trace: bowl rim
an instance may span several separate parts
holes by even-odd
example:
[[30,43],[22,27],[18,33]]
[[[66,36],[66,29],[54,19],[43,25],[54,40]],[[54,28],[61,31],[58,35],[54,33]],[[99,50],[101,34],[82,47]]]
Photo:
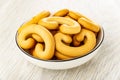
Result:
[[18,31],[16,32],[15,37],[15,41],[19,49],[26,55],[31,58],[42,61],[47,62],[65,62],[75,60],[81,58],[82,58],[89,55],[93,52],[99,48],[102,43],[104,39],[105,35],[103,27],[100,27],[102,35],[99,42],[98,43],[94,48],[94,49],[89,52],[88,53],[88,54],[78,57],[73,58],[66,60],[45,60],[36,58],[31,55],[23,49],[18,45],[17,40]]

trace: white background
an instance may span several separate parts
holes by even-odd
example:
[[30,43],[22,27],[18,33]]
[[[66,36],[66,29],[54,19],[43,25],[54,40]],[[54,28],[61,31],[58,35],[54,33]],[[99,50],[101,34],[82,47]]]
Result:
[[[0,80],[120,80],[120,0],[0,0]],[[67,8],[74,11],[77,11],[85,15],[93,20],[99,24],[104,28],[105,32],[105,38],[101,48],[98,52],[98,54],[91,60],[83,65],[76,68],[71,69],[67,70],[51,70],[43,69],[39,67],[34,65],[26,60],[21,56],[21,52],[17,47],[15,41],[15,34],[20,25],[24,22],[40,12],[40,11],[44,10],[48,10],[52,12],[54,12],[63,8]]]

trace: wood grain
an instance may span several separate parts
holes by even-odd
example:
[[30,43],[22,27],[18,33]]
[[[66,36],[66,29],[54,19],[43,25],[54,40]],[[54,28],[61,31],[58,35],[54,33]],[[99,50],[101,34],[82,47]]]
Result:
[[[63,1],[59,0],[9,0],[0,0],[0,80],[120,80],[120,14],[120,5],[120,1],[118,0],[95,0],[91,1],[85,0],[70,0],[72,1],[66,0]],[[98,53],[93,59],[86,63],[81,66],[72,69],[66,70],[53,70],[43,69],[31,63],[26,60],[21,56],[21,52],[17,47],[15,41],[15,34],[19,26],[24,22],[29,19],[34,15],[38,13],[43,10],[49,10],[52,12],[62,8],[68,8],[75,11],[78,11],[84,14],[101,25],[102,25],[105,30],[105,38],[103,43]]]

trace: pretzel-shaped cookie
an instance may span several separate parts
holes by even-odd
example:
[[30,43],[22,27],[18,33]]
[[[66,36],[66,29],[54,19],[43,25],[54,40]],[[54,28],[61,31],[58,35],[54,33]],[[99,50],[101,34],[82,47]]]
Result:
[[79,41],[83,40],[85,36],[87,38],[86,42],[82,45],[78,47],[74,47],[66,45],[63,43],[64,39],[69,39],[72,38],[68,35],[62,33],[58,33],[54,36],[56,43],[56,50],[63,54],[64,55],[74,57],[82,56],[86,54],[94,48],[96,44],[96,37],[94,33],[93,32],[86,29],[82,29],[80,33],[78,34],[76,34],[76,39]]
[[[78,24],[79,23],[69,18],[61,17],[48,17],[46,18],[41,19],[38,23],[39,24],[47,28],[48,29],[58,29],[59,27],[60,30],[62,32],[66,34],[75,34],[80,32],[81,28],[82,27]],[[60,27],[59,26],[59,24],[62,24]]]
[[[19,34],[17,39],[18,43],[18,45],[24,49],[31,49],[33,47],[35,46],[35,48],[35,52],[38,57],[38,58],[46,60],[51,59],[53,57],[54,53],[55,46],[54,39],[51,33],[45,28],[39,25],[33,24],[29,25],[29,26],[24,28],[24,30],[23,28],[20,34]],[[30,36],[32,34],[36,34],[40,36],[44,41],[45,45],[45,49],[44,50],[42,44],[38,43],[37,42],[36,47],[35,45],[35,41],[33,38],[29,38],[29,34]]]

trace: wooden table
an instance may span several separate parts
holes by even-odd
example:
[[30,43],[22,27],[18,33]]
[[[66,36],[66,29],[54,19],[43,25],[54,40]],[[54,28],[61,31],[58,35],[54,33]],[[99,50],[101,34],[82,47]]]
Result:
[[[120,80],[120,1],[118,0],[67,0],[0,0],[0,80]],[[104,28],[105,32],[105,38],[103,43],[102,46],[98,52],[98,53],[93,59],[86,63],[81,66],[72,69],[66,70],[53,70],[43,69],[27,61],[24,57],[20,55],[21,51],[17,48],[15,41],[15,34],[20,25],[24,22],[40,12],[40,11],[44,10],[48,10],[52,12],[54,12],[63,8],[67,8],[71,10],[77,11],[82,13],[101,25]]]

